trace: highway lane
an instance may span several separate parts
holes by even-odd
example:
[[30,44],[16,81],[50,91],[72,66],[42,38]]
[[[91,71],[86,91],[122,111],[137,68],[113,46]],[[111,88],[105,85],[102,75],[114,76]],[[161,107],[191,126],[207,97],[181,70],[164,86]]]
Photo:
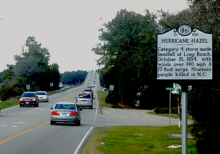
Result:
[[[95,84],[96,86],[95,91],[100,90],[99,83],[99,75],[94,72],[89,72],[87,78],[82,86],[76,87],[63,92],[52,95],[49,102],[40,102],[39,107],[25,107],[20,108],[19,106],[13,107],[9,109],[3,110],[0,116],[0,154],[45,154],[59,154],[63,153],[68,154],[76,154],[77,150],[79,154],[84,144],[86,139],[96,127],[109,126],[127,125],[152,126],[160,126],[169,125],[168,118],[162,117],[146,114],[147,110],[132,110],[110,109],[103,109],[103,114],[100,114],[98,107],[97,109],[98,100],[96,94],[95,95],[93,109],[84,108],[81,112],[81,126],[66,125],[60,124],[51,126],[49,123],[50,117],[50,109],[55,103],[59,101],[75,102],[75,95],[96,80]],[[177,125],[177,121],[172,119],[172,125]],[[88,82],[88,78],[91,78],[91,83]]]
[[[95,77],[97,81],[97,76],[95,72],[89,72],[87,78],[82,86],[77,87],[69,89],[63,92],[58,93],[50,96],[49,98],[49,102],[40,102],[39,107],[22,107],[16,106],[9,109],[2,110],[2,112],[0,115],[0,153],[11,154],[17,153],[18,154],[45,154],[43,153],[52,154],[60,154],[62,153],[73,154],[76,150],[85,135],[94,125],[96,121],[97,110],[97,103],[95,98],[94,100],[93,109],[84,108],[81,112],[81,126],[59,124],[51,126],[49,123],[50,117],[50,108],[57,102],[64,101],[71,102],[75,102],[75,97],[77,93],[83,90],[94,81]],[[91,78],[91,83],[88,82],[88,78]]]

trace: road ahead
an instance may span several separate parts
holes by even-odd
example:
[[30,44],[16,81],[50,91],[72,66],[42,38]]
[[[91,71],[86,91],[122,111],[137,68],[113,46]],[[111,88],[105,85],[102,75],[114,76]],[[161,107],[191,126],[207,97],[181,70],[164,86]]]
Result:
[[[83,90],[88,86],[95,80],[98,81],[98,75],[94,72],[89,72],[87,78],[82,86],[77,87],[69,89],[63,92],[58,93],[50,96],[49,98],[49,102],[40,102],[38,107],[22,107],[16,106],[8,109],[2,110],[2,113],[0,115],[0,154],[59,154],[63,153],[68,154],[73,154],[77,148],[79,144],[85,135],[95,123],[96,116],[98,112],[96,99],[94,99],[93,109],[85,108],[81,112],[81,126],[69,125],[62,125],[60,124],[51,126],[49,123],[50,119],[50,108],[57,102],[64,101],[71,102],[75,102],[75,97],[77,93]],[[91,78],[91,83],[88,82],[88,78]]]
[[[98,108],[98,103],[96,97],[96,91],[93,107],[93,109],[85,108],[81,112],[81,126],[69,125],[60,125],[62,124],[51,125],[49,124],[50,120],[50,108],[57,102],[64,101],[71,102],[75,102],[75,97],[77,93],[83,90],[88,86],[92,84],[96,79],[94,91],[100,90],[99,83],[99,77],[97,73],[93,72],[89,72],[88,76],[83,85],[73,88],[67,90],[50,96],[49,98],[49,102],[40,102],[39,107],[22,107],[16,106],[8,109],[2,110],[2,113],[0,115],[0,154],[71,154],[75,154],[80,151],[83,145],[85,140],[91,133],[96,127],[105,126],[128,125],[141,125],[148,126],[146,125],[156,126],[169,125],[168,118],[160,117],[146,114],[147,110],[132,110],[110,109],[102,109],[103,115]],[[172,124],[177,125],[177,120],[172,120]],[[91,78],[91,83],[88,82],[88,78]]]

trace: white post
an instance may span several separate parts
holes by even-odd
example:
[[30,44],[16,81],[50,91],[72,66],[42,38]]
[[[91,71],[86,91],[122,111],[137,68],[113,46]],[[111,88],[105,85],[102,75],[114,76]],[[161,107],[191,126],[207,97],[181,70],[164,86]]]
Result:
[[171,90],[169,93],[169,125],[171,125]]
[[180,112],[180,105],[179,98],[178,96],[177,100],[178,114],[178,124],[180,128],[181,125]]
[[187,154],[187,92],[183,91],[182,94],[182,154]]

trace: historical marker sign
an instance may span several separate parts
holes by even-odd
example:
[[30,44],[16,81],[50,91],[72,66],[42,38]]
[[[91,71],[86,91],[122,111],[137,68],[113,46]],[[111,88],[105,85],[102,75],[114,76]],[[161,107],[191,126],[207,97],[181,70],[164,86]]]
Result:
[[157,80],[189,80],[206,79],[211,80],[213,77],[213,63],[212,34],[208,34],[201,31],[197,29],[193,29],[187,25],[181,25],[178,29],[174,29],[162,34],[158,34],[157,39]]

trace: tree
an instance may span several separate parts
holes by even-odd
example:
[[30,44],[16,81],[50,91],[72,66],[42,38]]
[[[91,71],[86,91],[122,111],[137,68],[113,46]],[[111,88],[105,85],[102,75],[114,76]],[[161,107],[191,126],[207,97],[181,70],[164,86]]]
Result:
[[220,70],[219,72],[220,64],[219,60],[220,56],[219,48],[220,50],[220,35],[219,31],[220,23],[219,13],[220,9],[220,0],[188,0],[190,8],[175,15],[169,16],[164,16],[163,20],[159,23],[166,29],[171,29],[182,24],[189,24],[191,27],[199,29],[207,33],[213,34],[213,71],[213,80],[209,81],[191,81],[192,89],[188,95],[188,100],[189,112],[192,116],[195,121],[192,127],[191,132],[196,138],[196,142],[197,152],[202,154],[209,153],[220,153],[218,146],[220,143],[220,135],[218,131],[220,128],[220,124],[216,123],[220,118],[220,93],[219,89],[220,83]]
[[76,71],[69,72],[65,72],[61,74],[61,82],[63,82],[67,84],[76,84],[74,85],[78,84],[82,84],[80,83],[84,82],[85,79],[87,75],[87,71],[78,70],[75,72]]
[[[115,18],[111,21],[104,25],[106,29],[99,29],[102,33],[99,38],[103,43],[98,44],[96,48],[93,48],[93,51],[97,54],[102,56],[97,62],[98,65],[105,65],[104,70],[109,71],[112,69],[116,72],[114,73],[116,80],[111,79],[111,83],[116,86],[115,91],[117,91],[119,95],[121,102],[130,105],[134,105],[136,97],[137,92],[144,89],[142,87],[146,84],[146,80],[152,77],[152,69],[155,64],[154,60],[156,55],[156,35],[159,29],[155,20],[156,16],[152,14],[147,10],[145,15],[138,14],[134,12],[129,12],[126,10],[122,10],[117,13]],[[105,76],[105,72],[103,72],[103,77],[105,82],[108,82]]]
[[[4,70],[4,74],[2,78],[7,82],[9,83],[4,85],[9,87],[4,87],[0,90],[3,90],[1,94],[2,95],[4,99],[12,96],[20,94],[25,90],[26,84],[30,84],[31,90],[35,91],[40,90],[44,90],[46,91],[51,90],[58,89],[59,81],[60,79],[59,68],[58,64],[55,63],[49,66],[49,62],[50,54],[46,48],[40,46],[42,45],[36,41],[34,37],[28,37],[26,41],[26,44],[23,46],[21,55],[15,55],[14,58],[16,62],[15,65],[7,65],[8,69]],[[54,83],[54,85],[51,89],[50,85],[50,81]],[[7,88],[12,89],[11,92]]]

